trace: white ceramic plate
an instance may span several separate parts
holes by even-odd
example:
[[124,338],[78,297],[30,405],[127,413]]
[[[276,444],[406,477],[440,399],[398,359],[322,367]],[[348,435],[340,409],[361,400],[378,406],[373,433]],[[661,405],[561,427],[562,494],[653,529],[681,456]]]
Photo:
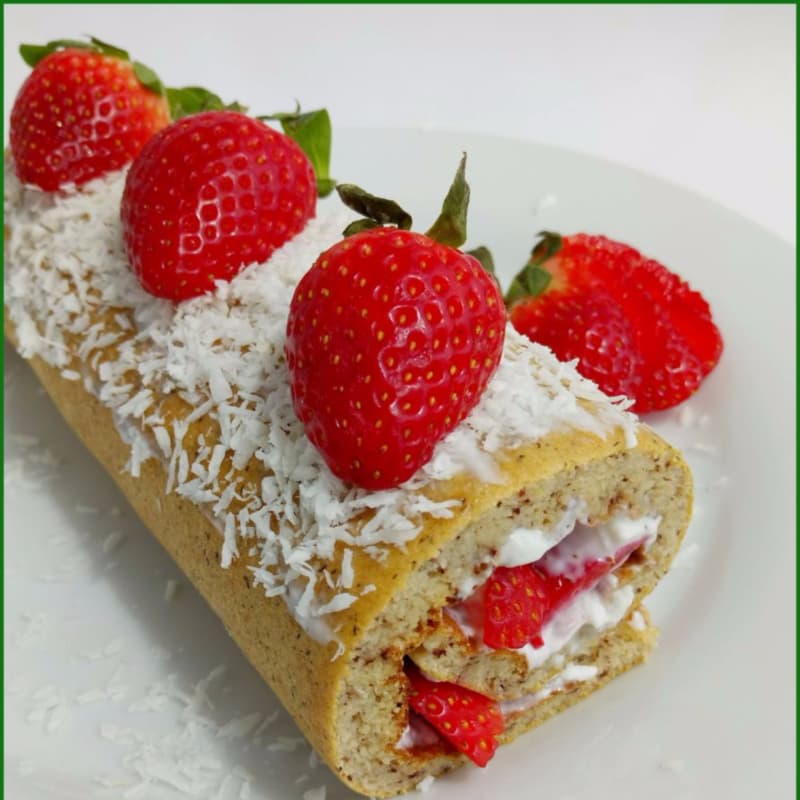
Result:
[[[777,798],[793,794],[795,619],[794,250],[758,227],[698,196],[623,167],[549,147],[465,134],[352,129],[336,133],[334,175],[395,198],[412,212],[421,228],[432,222],[463,148],[468,151],[472,196],[470,244],[489,243],[504,281],[522,264],[538,229],[601,232],[632,243],[690,279],[709,298],[727,343],[721,365],[685,407],[651,418],[656,429],[684,449],[696,476],[696,513],[679,560],[649,603],[663,634],[650,662],[499,753],[487,771],[469,767],[434,783],[430,800],[477,800],[535,795],[562,800],[646,797],[651,800]],[[292,722],[228,637],[221,625],[128,508],[114,485],[62,422],[24,364],[6,347],[6,611],[6,787],[9,796],[26,800],[104,797],[297,799],[354,798],[312,755]]]

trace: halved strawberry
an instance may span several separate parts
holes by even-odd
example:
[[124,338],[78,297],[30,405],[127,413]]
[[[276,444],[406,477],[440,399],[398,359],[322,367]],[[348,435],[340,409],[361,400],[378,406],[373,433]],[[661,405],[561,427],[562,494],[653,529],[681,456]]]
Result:
[[484,767],[493,756],[498,746],[496,736],[504,731],[504,720],[497,702],[483,695],[448,682],[434,682],[427,679],[414,666],[408,666],[406,672],[410,684],[409,707],[424,718],[450,742],[480,767]]
[[513,280],[506,297],[511,323],[524,335],[551,348],[561,360],[579,359],[578,370],[609,395],[625,395],[633,399],[635,412],[657,411],[676,405],[694,393],[719,360],[724,345],[706,300],[670,270],[625,244],[600,236],[581,234],[564,237],[544,231],[527,264]]

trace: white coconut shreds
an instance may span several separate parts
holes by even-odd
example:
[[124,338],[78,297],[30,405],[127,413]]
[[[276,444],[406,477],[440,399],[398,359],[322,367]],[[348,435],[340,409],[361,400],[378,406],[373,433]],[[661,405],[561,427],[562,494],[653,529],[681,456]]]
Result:
[[[132,449],[128,469],[137,476],[142,462],[155,456],[164,462],[168,475],[167,488],[200,504],[223,534],[222,567],[228,566],[240,553],[256,553],[255,580],[268,595],[282,595],[299,623],[322,643],[336,639],[324,617],[356,602],[348,548],[361,547],[376,558],[416,537],[426,517],[449,517],[458,501],[433,502],[423,493],[427,484],[469,470],[485,481],[499,480],[494,453],[541,437],[556,429],[580,428],[602,435],[621,425],[633,445],[636,421],[622,400],[611,401],[567,364],[508,328],[502,363],[473,414],[437,446],[432,460],[401,488],[371,493],[348,485],[334,477],[305,435],[293,409],[283,354],[286,318],[294,285],[322,251],[339,239],[351,213],[329,200],[304,230],[263,264],[252,264],[229,284],[219,283],[216,293],[176,305],[145,293],[128,267],[122,243],[119,207],[124,171],[55,197],[21,185],[7,165],[5,178],[6,302],[24,356],[38,355],[73,378],[79,370],[85,386],[113,411],[120,434]],[[337,543],[345,547],[342,573],[335,584],[314,566],[333,557]],[[201,435],[185,450],[182,438],[197,419],[214,426],[215,435]],[[183,413],[164,414],[160,400],[169,395],[182,401]],[[241,469],[255,464],[260,482],[245,482]],[[580,404],[581,398],[595,402],[599,411],[593,415]],[[372,511],[369,521],[357,529],[350,523]]]

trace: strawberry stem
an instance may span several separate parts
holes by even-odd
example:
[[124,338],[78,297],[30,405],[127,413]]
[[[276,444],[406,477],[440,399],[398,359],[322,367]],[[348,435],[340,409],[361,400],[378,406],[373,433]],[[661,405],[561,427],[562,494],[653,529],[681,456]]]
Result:
[[466,153],[463,153],[452,183],[443,203],[441,213],[426,234],[430,238],[438,242],[458,249],[466,241],[467,235],[466,227],[467,223],[467,216],[470,194],[470,188],[465,178]]
[[527,297],[536,297],[546,290],[552,278],[552,274],[543,268],[543,264],[560,250],[562,246],[562,237],[558,233],[543,231],[538,234],[542,239],[534,246],[528,262],[513,279],[504,299],[507,307],[510,307],[520,300]]

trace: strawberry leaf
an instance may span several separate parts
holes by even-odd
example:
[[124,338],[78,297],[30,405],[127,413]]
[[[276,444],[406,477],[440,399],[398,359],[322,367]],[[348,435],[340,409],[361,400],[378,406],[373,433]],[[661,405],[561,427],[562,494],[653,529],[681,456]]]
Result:
[[201,87],[190,86],[179,88],[166,88],[166,95],[170,110],[171,118],[175,120],[189,115],[211,110],[226,110],[242,112],[247,111],[246,107],[235,101],[229,104],[224,103],[220,97],[214,93]]
[[143,86],[156,94],[163,97],[166,93],[165,87],[160,79],[154,71],[142,63],[137,61],[132,64],[133,70],[136,77]]
[[[200,87],[166,88],[155,71],[138,61],[132,61],[132,66],[135,76],[144,87],[158,95],[166,97],[169,105],[171,117],[174,120],[187,115],[209,110],[228,110],[244,112],[247,108],[237,102],[226,104],[214,93]],[[127,61],[131,61],[128,51],[94,37],[89,37],[88,41],[69,39],[54,40],[44,45],[22,44],[19,49],[22,58],[29,66],[34,67],[47,56],[57,51],[70,48],[90,51]]]
[[44,58],[52,52],[55,52],[46,45],[21,44],[19,48],[20,55],[27,65],[34,67]]
[[410,230],[412,223],[412,217],[394,201],[375,196],[352,184],[337,184],[336,190],[344,204],[348,207],[364,215],[367,219],[357,221],[348,226],[345,232],[346,236],[366,229],[383,225],[394,225],[403,230]]
[[343,231],[342,235],[346,238],[357,233],[378,227],[381,227],[379,223],[369,219],[363,218],[350,223]]
[[514,278],[505,297],[505,303],[509,307],[521,299],[528,297],[535,297],[543,293],[551,281],[552,275],[546,270],[536,265],[527,264]]
[[467,254],[472,256],[478,260],[483,268],[491,277],[502,293],[502,288],[499,280],[496,274],[495,266],[493,257],[489,249],[485,246],[481,245],[471,250],[467,251]]
[[96,39],[92,38],[88,42],[83,40],[65,39],[53,40],[44,45],[22,44],[19,49],[20,55],[28,66],[34,67],[47,56],[57,51],[70,48],[85,50],[111,55],[128,60],[127,52]]
[[562,248],[563,240],[560,234],[548,231],[541,231],[538,235],[542,238],[533,248],[529,261],[515,277],[511,283],[505,297],[505,303],[509,308],[518,301],[526,297],[535,297],[543,293],[547,288],[552,278],[552,274],[541,266]]
[[318,196],[324,197],[331,193],[336,186],[336,180],[329,178],[321,178],[317,177]]
[[466,228],[470,189],[465,179],[466,154],[463,154],[453,181],[444,201],[440,215],[425,235],[440,243],[457,248],[461,246],[466,240]]
[[90,40],[93,49],[100,53],[123,60],[131,60],[128,52],[116,46],[92,36]]
[[[29,66],[34,67],[45,57],[60,50],[71,48],[90,51],[125,61],[130,61],[130,54],[126,50],[92,36],[87,41],[70,39],[53,40],[45,45],[32,45],[24,44],[20,46],[20,53],[23,59]],[[154,71],[140,62],[132,62],[132,67],[137,78],[144,87],[161,96],[165,95],[164,85]]]
[[329,175],[332,136],[330,117],[326,109],[302,113],[298,102],[294,112],[283,112],[257,117],[262,120],[272,120],[279,121],[285,134],[298,144],[309,159],[316,174],[319,197],[327,196],[336,185]]
[[467,251],[467,254],[472,256],[478,260],[485,271],[489,273],[497,282],[494,260],[490,250],[485,246],[481,245],[471,250]]
[[540,264],[554,255],[561,249],[563,242],[561,235],[555,232],[547,231],[540,231],[538,235],[543,238],[535,245],[531,253],[531,258],[530,263]]

